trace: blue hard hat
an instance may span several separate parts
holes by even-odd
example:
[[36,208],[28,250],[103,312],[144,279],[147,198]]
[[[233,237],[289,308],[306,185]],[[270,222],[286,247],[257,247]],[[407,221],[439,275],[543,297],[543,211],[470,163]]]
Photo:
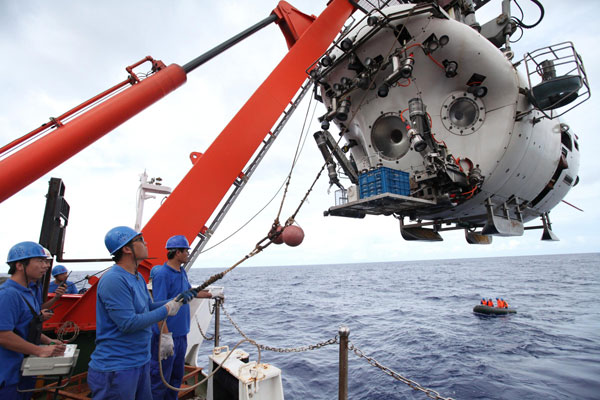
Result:
[[56,265],[52,270],[52,276],[54,277],[61,274],[69,272],[65,266],[61,265]]
[[42,258],[46,259],[46,255],[42,246],[37,243],[29,241],[25,241],[17,244],[12,247],[9,251],[7,259],[7,263],[28,259],[33,258]]
[[189,249],[190,248],[189,243],[185,236],[181,235],[176,235],[169,238],[166,243],[166,249],[181,249],[185,248]]
[[131,228],[126,226],[119,226],[115,227],[108,231],[105,237],[105,245],[110,254],[112,255],[123,247],[128,243],[134,238],[139,235],[141,235],[141,232],[138,232]]

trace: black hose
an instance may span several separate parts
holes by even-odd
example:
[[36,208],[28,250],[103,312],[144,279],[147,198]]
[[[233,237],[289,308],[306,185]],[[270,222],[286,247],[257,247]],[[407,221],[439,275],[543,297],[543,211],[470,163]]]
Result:
[[540,2],[539,0],[531,0],[540,10],[540,16],[538,20],[534,24],[530,25],[524,23],[520,20],[518,18],[514,18],[517,22],[518,25],[523,28],[529,29],[533,28],[539,24],[543,19],[545,14],[545,11],[543,6]]

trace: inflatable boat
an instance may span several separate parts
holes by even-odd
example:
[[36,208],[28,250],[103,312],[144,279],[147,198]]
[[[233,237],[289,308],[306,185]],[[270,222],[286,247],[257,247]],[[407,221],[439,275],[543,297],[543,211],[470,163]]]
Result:
[[473,308],[473,312],[482,314],[493,315],[501,315],[512,314],[518,312],[515,310],[517,309],[492,307],[483,305],[477,305]]

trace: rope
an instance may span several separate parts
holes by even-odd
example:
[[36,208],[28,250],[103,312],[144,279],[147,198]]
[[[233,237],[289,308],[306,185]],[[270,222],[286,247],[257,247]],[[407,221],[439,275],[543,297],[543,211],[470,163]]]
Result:
[[[74,341],[78,336],[80,332],[80,328],[75,322],[71,321],[66,321],[61,325],[57,331],[57,339],[65,343],[70,343]],[[67,332],[72,332],[72,337],[67,340],[64,339],[64,337]]]
[[[276,229],[279,224],[279,219],[281,214],[288,190],[291,179],[292,174],[295,167],[299,158],[299,155],[303,146],[301,146],[302,138],[303,136],[307,137],[308,129],[305,131],[307,121],[310,110],[310,107],[312,103],[313,97],[311,97],[307,108],[307,112],[304,119],[303,124],[296,148],[291,167],[286,179],[285,187],[284,192],[280,205],[279,210],[275,219],[273,225]],[[316,105],[313,111],[313,117],[315,108],[316,110]]]
[[159,370],[162,383],[168,388],[174,391],[180,392],[183,391],[191,391],[203,384],[214,375],[217,371],[221,369],[227,360],[233,353],[236,348],[241,344],[247,341],[246,339],[239,341],[220,364],[218,368],[213,371],[202,380],[194,385],[183,388],[177,388],[169,384],[165,379],[162,364],[162,360],[160,360],[160,348],[162,332],[163,332],[166,325],[166,323],[164,323],[160,333],[158,336],[158,345],[159,351],[158,358]]

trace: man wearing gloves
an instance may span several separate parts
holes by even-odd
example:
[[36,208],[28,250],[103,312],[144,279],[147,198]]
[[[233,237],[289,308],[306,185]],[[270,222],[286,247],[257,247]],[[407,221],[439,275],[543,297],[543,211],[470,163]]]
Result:
[[[162,323],[154,326],[151,344],[151,375],[153,400],[177,399],[178,392],[170,389],[164,385],[161,378],[158,359],[160,358],[162,365],[162,369],[165,380],[173,387],[179,388],[182,382],[184,371],[185,356],[187,348],[187,335],[190,329],[190,309],[189,304],[184,304],[175,316],[167,318],[167,326],[163,328]],[[189,255],[189,244],[186,238],[180,234],[168,239],[166,243],[167,255],[167,261],[162,265],[155,266],[152,270],[152,289],[154,300],[158,302],[171,298],[183,292],[192,291],[186,272],[182,265],[188,261]],[[209,291],[201,291],[195,296],[199,298],[211,298]],[[163,333],[160,342],[160,350],[158,347],[159,329]]]
[[[87,380],[93,399],[147,400],[152,398],[150,379],[150,350],[151,326],[167,317],[176,315],[182,303],[173,299],[154,302],[150,298],[144,278],[137,271],[139,262],[148,257],[148,250],[141,233],[123,225],[112,229],[106,234],[105,244],[116,264],[102,276],[97,288],[96,321],[96,345],[89,364]],[[195,296],[195,292],[188,291],[180,295],[186,301]]]

